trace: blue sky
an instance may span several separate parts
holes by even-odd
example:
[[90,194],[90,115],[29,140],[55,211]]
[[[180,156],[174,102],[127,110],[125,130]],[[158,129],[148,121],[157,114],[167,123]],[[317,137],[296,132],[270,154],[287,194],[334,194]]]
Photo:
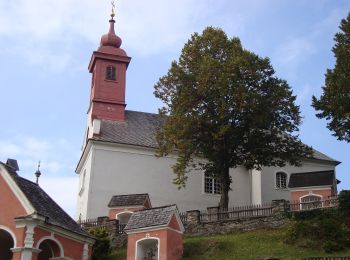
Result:
[[[0,129],[0,160],[5,162],[7,158],[17,158],[21,169],[20,174],[33,180],[38,159],[42,161],[42,175],[40,183],[70,214],[74,214],[77,178],[74,172],[79,157],[85,129],[89,97],[90,77],[87,68],[92,52],[97,48],[101,35],[107,32],[111,1],[91,0],[82,1],[72,0],[0,0],[0,50],[1,92],[0,107],[2,122]],[[260,55],[269,57],[279,77],[286,79],[298,96],[297,102],[304,117],[300,135],[303,142],[342,162],[337,168],[337,177],[341,180],[340,189],[350,189],[349,158],[350,144],[336,140],[326,127],[326,122],[315,117],[315,112],[311,106],[311,95],[320,96],[326,70],[333,67],[335,61],[331,49],[334,44],[333,38],[338,29],[340,21],[350,10],[350,2],[346,0],[294,0],[243,0],[184,0],[170,1],[166,0],[132,1],[121,0],[117,2],[116,32],[123,40],[122,46],[132,58],[127,74],[126,103],[129,110],[156,112],[160,104],[153,95],[153,87],[159,78],[166,73],[172,60],[177,59],[183,46],[193,32],[200,32],[208,25],[220,27],[231,37],[236,36],[240,38],[244,47]]]

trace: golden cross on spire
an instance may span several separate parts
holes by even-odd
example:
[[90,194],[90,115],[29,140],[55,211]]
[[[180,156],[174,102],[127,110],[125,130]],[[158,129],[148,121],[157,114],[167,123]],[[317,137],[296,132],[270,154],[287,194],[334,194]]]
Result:
[[112,7],[111,11],[111,15],[112,19],[114,18],[115,14],[115,0],[112,0],[111,3]]

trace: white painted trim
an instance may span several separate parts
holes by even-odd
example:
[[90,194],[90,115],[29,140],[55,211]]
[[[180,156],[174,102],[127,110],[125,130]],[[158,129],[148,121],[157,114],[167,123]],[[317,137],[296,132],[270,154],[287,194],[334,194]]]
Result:
[[95,240],[93,238],[76,233],[54,225],[44,223],[44,221],[45,220],[29,218],[31,219],[17,219],[15,220],[16,224],[16,227],[24,227],[34,222],[37,223],[39,228],[47,231],[51,233],[53,232],[57,235],[73,240],[80,243],[88,243],[91,245],[93,244]]
[[137,252],[138,246],[139,243],[144,240],[152,240],[150,239],[157,240],[158,242],[158,255],[157,259],[160,260],[160,239],[157,237],[149,237],[149,234],[146,234],[146,237],[138,240],[136,241],[135,254],[135,260],[139,259],[138,258]]
[[9,227],[2,225],[0,225],[0,230],[3,230],[9,233],[11,236],[14,242],[14,244],[13,248],[16,248],[17,246],[17,242],[16,237],[14,233]]
[[97,134],[95,135],[99,135],[101,130],[101,120],[99,119],[94,119],[92,123],[92,129],[93,127],[92,131],[94,135]]
[[301,191],[314,190],[326,190],[331,189],[332,185],[327,185],[329,186],[324,185],[322,186],[312,186],[304,187],[290,188],[290,190],[294,192]]
[[89,260],[89,245],[86,243],[84,243],[83,251],[82,260]]
[[78,174],[80,174],[81,170],[85,165],[88,157],[91,152],[91,142],[93,142],[89,139],[88,139],[83,150],[80,158],[76,168],[75,171]]
[[175,217],[180,228],[180,232],[181,230],[182,234],[185,230],[183,226],[182,222],[177,210],[173,213],[173,214],[169,219],[168,223],[167,224],[168,229],[171,229],[176,230],[174,229],[169,226],[172,219],[175,214]]
[[18,186],[10,175],[9,173],[4,166],[0,164],[0,175],[2,175],[5,181],[8,185],[13,193],[17,198],[23,207],[28,215],[33,214],[35,211],[34,207],[31,204],[27,198]]
[[313,196],[320,197],[322,201],[323,197],[324,196],[317,194],[316,194],[311,191],[312,192],[308,194],[300,197],[299,198],[300,204],[301,202],[302,204],[301,199],[309,196]]
[[118,216],[119,215],[127,213],[133,214],[135,212],[131,211],[123,211],[116,214],[116,219],[119,219],[117,218]]
[[322,199],[323,201],[323,196],[318,194],[314,194],[311,190],[310,193],[306,195],[299,197],[300,206],[300,210],[302,210],[302,203],[304,203],[300,200],[303,198],[310,196],[320,197],[321,199],[321,207],[323,207],[323,203]]
[[46,236],[41,238],[37,243],[36,248],[39,249],[41,243],[46,240],[51,240],[55,242],[58,246],[60,250],[60,257],[64,257],[64,249],[62,245],[59,240],[56,239],[52,233],[51,236]]
[[149,228],[142,228],[129,230],[125,231],[125,233],[130,234],[143,233],[155,231],[166,230],[170,230],[176,232],[180,234],[184,234],[180,231],[169,227],[165,227],[157,226],[157,228],[147,227]]

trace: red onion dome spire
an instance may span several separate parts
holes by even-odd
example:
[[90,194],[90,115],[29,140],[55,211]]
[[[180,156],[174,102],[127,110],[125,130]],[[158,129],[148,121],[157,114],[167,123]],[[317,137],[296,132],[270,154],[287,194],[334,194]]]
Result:
[[114,12],[115,5],[113,0],[112,3],[112,9],[111,18],[109,21],[110,25],[109,32],[101,37],[100,47],[101,46],[111,46],[116,48],[120,48],[122,42],[121,38],[116,35],[115,32],[114,28],[115,20],[114,21],[115,11]]

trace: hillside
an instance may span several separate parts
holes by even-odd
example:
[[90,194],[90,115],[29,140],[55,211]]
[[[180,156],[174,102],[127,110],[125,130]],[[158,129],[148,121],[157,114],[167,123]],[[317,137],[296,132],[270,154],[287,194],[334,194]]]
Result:
[[[184,250],[184,255],[183,260],[230,260],[234,259],[243,260],[262,260],[268,257],[274,257],[286,260],[291,260],[302,259],[308,257],[333,256],[350,256],[350,249],[339,253],[329,254],[323,253],[317,250],[303,249],[284,244],[283,241],[283,236],[284,230],[259,230],[250,232],[244,233],[203,237],[185,237]],[[126,259],[126,248],[117,252],[114,259]]]

